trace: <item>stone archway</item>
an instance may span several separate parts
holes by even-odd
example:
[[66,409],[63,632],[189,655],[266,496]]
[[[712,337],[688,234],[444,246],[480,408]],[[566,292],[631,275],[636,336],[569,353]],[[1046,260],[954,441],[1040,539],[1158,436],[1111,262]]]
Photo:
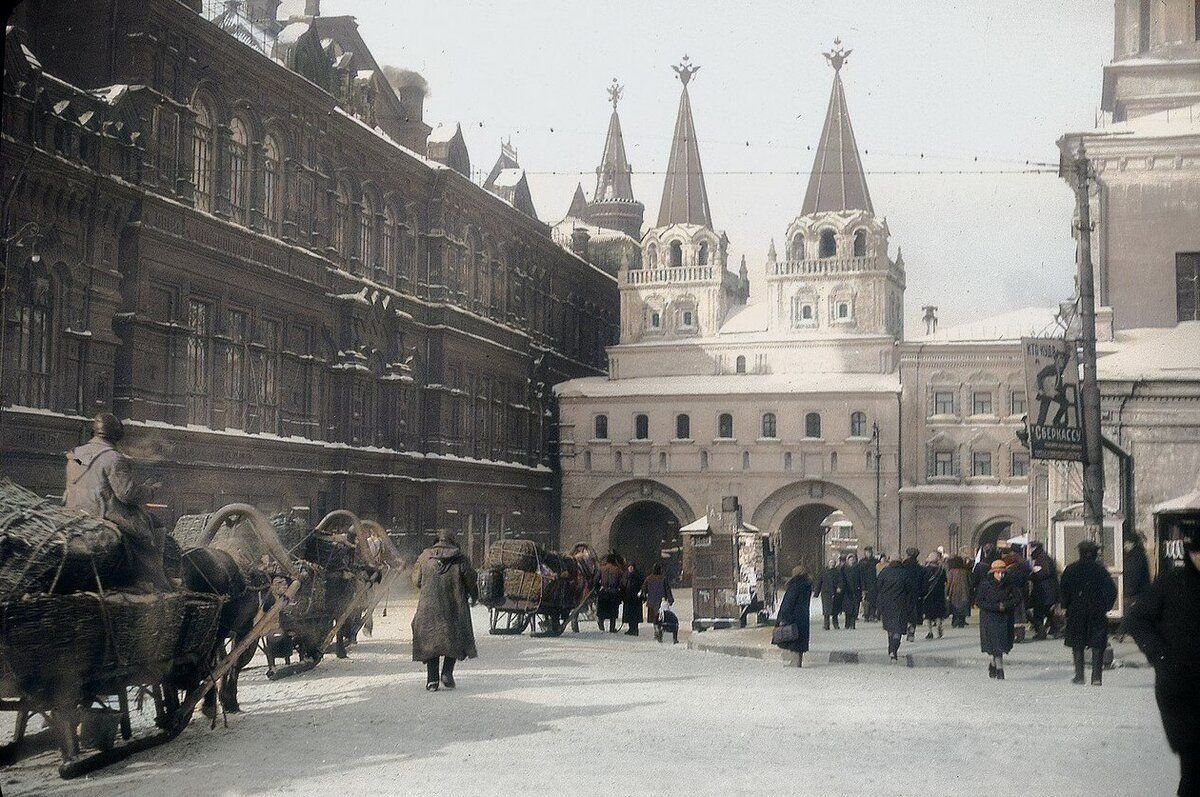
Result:
[[1017,519],[1005,516],[991,518],[981,524],[976,530],[974,536],[975,550],[977,551],[988,543],[994,544],[1001,539],[1007,539],[1013,535],[1013,529],[1018,528],[1020,523]]
[[678,517],[668,508],[658,501],[646,500],[636,502],[625,507],[613,522],[609,534],[609,547],[621,554],[627,562],[635,563],[643,573],[648,573],[655,563],[663,562],[672,576],[678,576],[681,563],[681,537],[679,531],[681,524]]
[[810,573],[815,576],[825,565],[825,531],[819,524],[835,510],[841,510],[851,522],[861,537],[859,545],[874,542],[874,516],[854,493],[838,484],[821,480],[805,480],[792,483],[778,489],[761,502],[753,513],[752,523],[764,531],[780,532],[779,543],[778,572],[785,577],[796,564],[803,563],[810,568]]
[[834,505],[817,502],[802,505],[793,510],[781,523],[777,558],[779,575],[786,577],[796,565],[803,564],[814,578],[825,566],[825,538],[827,530],[821,527],[822,521],[837,509]]

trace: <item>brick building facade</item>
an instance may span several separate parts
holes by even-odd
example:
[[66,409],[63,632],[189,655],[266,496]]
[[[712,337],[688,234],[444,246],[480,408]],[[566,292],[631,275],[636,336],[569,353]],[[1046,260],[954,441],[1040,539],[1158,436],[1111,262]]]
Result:
[[62,492],[63,453],[82,439],[85,417],[110,407],[127,422],[126,447],[144,475],[165,483],[158,499],[165,520],[244,499],[266,510],[308,505],[315,515],[341,506],[394,525],[415,548],[422,532],[448,524],[470,533],[475,550],[500,531],[557,538],[557,498],[554,473],[555,413],[553,383],[604,371],[605,346],[616,341],[617,286],[614,278],[552,240],[548,227],[425,154],[429,127],[422,121],[423,80],[389,81],[366,49],[351,18],[307,16],[276,23],[271,1],[208,16],[198,2],[89,0],[71,5],[26,0],[10,20],[5,46],[2,174],[5,262],[2,438],[4,473],[44,493]]

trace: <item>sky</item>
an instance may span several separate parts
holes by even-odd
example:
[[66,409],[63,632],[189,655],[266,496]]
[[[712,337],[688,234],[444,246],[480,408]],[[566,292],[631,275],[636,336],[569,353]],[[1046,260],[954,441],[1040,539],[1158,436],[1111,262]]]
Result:
[[431,84],[424,117],[429,124],[461,122],[474,169],[488,171],[506,138],[517,148],[540,219],[553,224],[564,216],[577,181],[591,194],[610,112],[605,89],[615,76],[625,87],[619,110],[637,198],[645,204],[647,221],[656,219],[681,87],[671,68],[686,53],[701,69],[689,87],[714,224],[730,236],[731,269],[746,255],[753,295],[772,238],[782,250],[785,229],[800,210],[834,75],[823,56],[837,36],[852,53],[842,71],[849,109],[876,213],[887,218],[892,256],[902,247],[907,271],[906,318],[909,335],[918,332],[922,305],[935,304],[943,327],[1032,304],[1055,305],[1072,293],[1075,249],[1071,236],[1073,193],[1054,173],[1062,133],[1092,128],[1099,110],[1102,67],[1112,57],[1112,0],[1056,0],[1052,3],[926,0],[812,0],[604,2],[439,0],[429,4],[389,0],[322,0],[323,15],[352,14],[378,62],[418,70]]

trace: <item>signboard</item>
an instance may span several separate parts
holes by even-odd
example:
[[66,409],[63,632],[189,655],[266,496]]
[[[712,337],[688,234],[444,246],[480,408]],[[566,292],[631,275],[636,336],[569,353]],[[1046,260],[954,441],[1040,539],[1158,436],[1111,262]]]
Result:
[[1083,461],[1085,449],[1079,409],[1079,370],[1075,341],[1055,338],[1024,338],[1022,342],[1025,363],[1026,379],[1028,441],[1031,458]]

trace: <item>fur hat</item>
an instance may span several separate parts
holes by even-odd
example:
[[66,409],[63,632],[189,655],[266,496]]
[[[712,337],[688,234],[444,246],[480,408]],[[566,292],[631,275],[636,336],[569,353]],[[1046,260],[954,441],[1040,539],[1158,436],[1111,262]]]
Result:
[[997,559],[991,563],[989,572],[1003,572],[1007,570],[1007,566],[1005,562],[1001,559]]
[[122,423],[113,413],[103,412],[96,415],[92,420],[93,434],[96,436],[114,443],[122,439],[124,432]]

